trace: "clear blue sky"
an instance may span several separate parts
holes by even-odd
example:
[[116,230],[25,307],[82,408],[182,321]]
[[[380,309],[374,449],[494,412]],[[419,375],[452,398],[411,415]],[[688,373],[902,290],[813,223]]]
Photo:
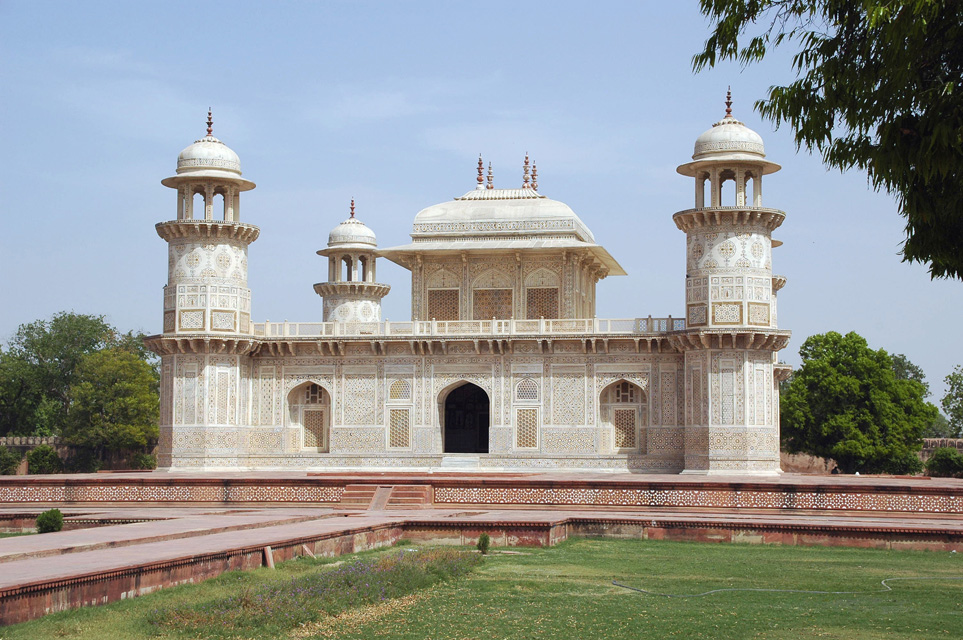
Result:
[[[0,237],[0,339],[5,340],[22,324],[64,310],[105,315],[119,328],[159,332],[167,251],[152,225],[175,216],[175,197],[158,182],[174,172],[177,153],[203,134],[207,107],[215,109],[215,134],[240,154],[244,175],[259,186],[243,196],[242,218],[261,227],[261,237],[250,249],[249,271],[255,320],[319,320],[322,306],[311,285],[326,278],[325,262],[313,253],[325,245],[328,230],[347,216],[349,199],[356,198],[359,217],[376,231],[381,247],[407,243],[414,213],[472,189],[479,151],[494,167],[497,187],[520,184],[522,159],[527,150],[538,164],[540,192],[570,205],[630,274],[600,282],[598,312],[601,317],[683,316],[684,240],[670,216],[693,205],[693,185],[674,168],[690,159],[694,139],[723,115],[725,86],[732,84],[735,115],[764,136],[769,157],[785,168],[766,179],[764,203],[787,211],[772,266],[789,281],[780,294],[780,324],[795,334],[781,358],[796,365],[803,338],[830,330],[860,332],[874,347],[905,354],[923,369],[939,397],[943,376],[963,360],[963,331],[933,329],[934,322],[963,317],[960,282],[930,280],[924,267],[900,263],[903,224],[892,197],[871,191],[863,174],[826,172],[819,159],[795,150],[790,131],[764,124],[750,107],[771,85],[791,80],[786,54],[744,71],[733,65],[694,75],[690,63],[709,31],[694,2],[114,2],[0,1],[0,210],[3,222]],[[378,278],[394,287],[383,304],[387,319],[410,317],[409,272],[382,260]]]

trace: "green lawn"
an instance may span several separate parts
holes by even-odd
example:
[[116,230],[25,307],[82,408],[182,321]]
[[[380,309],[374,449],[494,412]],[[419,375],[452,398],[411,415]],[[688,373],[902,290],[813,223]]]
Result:
[[[527,638],[818,638],[963,638],[963,580],[947,579],[963,577],[963,554],[725,544],[705,544],[625,540],[577,539],[549,549],[515,549],[523,555],[493,554],[471,573],[397,599],[362,608],[272,636],[241,632],[230,637],[470,639]],[[228,574],[203,585],[181,587],[110,606],[63,613],[0,631],[2,640],[68,637],[72,638],[225,637],[221,629],[184,633],[146,623],[155,611],[185,603],[203,604],[279,578],[287,579],[319,570],[315,562],[299,561],[283,564],[275,574],[263,569],[245,574]],[[830,591],[869,591],[874,593],[832,595],[796,593],[730,592],[695,598],[669,598],[647,595],[612,585],[613,580],[635,587],[675,594],[697,593],[720,588],[761,588]],[[883,578],[922,576],[942,579],[893,582],[891,592],[879,592]]]

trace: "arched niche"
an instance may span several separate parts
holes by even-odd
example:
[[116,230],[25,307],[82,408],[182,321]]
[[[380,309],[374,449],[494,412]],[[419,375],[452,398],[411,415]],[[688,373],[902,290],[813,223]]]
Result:
[[316,382],[308,381],[294,387],[287,395],[288,417],[288,425],[298,429],[300,449],[307,451],[322,452],[328,452],[330,447],[331,401],[330,395],[326,389]]
[[600,409],[599,413],[602,427],[610,430],[612,449],[617,452],[646,452],[647,402],[646,392],[639,385],[624,379],[620,379],[603,388],[599,396]]

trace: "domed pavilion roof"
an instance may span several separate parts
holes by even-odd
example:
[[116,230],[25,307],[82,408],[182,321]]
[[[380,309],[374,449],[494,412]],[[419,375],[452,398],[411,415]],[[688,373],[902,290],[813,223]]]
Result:
[[238,155],[224,143],[212,135],[213,124],[211,111],[208,111],[207,135],[182,150],[178,156],[177,162],[176,175],[165,179],[161,182],[166,186],[176,187],[179,183],[207,178],[227,179],[239,185],[240,189],[244,191],[254,188],[254,183],[241,178],[242,173]]
[[780,166],[765,159],[766,156],[762,137],[732,115],[731,91],[727,96],[725,117],[699,136],[696,140],[692,157],[693,162],[681,165],[677,170],[680,174],[694,176],[698,170],[712,164],[746,164],[763,165],[763,173],[768,174],[779,170]]
[[351,200],[350,217],[332,229],[328,238],[328,248],[351,249],[362,249],[371,250],[377,247],[376,234],[362,222],[355,217],[355,202]]
[[490,164],[487,186],[483,178],[480,158],[476,188],[454,199],[427,207],[416,214],[411,235],[412,244],[380,250],[378,254],[405,266],[415,254],[431,253],[436,254],[479,251],[511,254],[518,251],[556,252],[563,250],[585,250],[594,255],[608,268],[610,275],[624,275],[622,268],[606,250],[597,244],[591,231],[567,204],[546,197],[538,192],[537,169],[533,164],[530,177],[527,156],[521,188],[494,189]]

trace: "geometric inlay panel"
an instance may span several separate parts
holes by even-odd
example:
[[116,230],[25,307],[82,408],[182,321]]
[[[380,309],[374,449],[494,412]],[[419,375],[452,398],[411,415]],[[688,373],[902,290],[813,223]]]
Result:
[[536,448],[538,445],[538,409],[534,408],[520,408],[516,410],[516,437],[515,448]]
[[410,431],[410,410],[406,408],[400,409],[393,408],[389,410],[389,447],[394,448],[409,448],[411,444]]

